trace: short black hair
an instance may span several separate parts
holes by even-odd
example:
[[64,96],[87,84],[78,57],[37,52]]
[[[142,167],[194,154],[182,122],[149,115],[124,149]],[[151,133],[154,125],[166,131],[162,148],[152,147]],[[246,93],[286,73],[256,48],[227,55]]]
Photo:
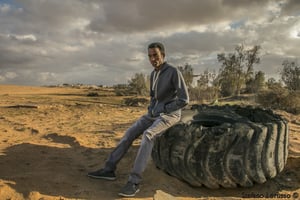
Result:
[[165,49],[163,44],[159,42],[154,42],[148,45],[148,49],[151,48],[159,48],[161,53],[163,53],[165,56]]

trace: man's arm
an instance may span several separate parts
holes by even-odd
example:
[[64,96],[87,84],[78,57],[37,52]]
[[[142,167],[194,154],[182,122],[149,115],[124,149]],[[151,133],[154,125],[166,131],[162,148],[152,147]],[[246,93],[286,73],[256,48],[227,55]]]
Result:
[[150,102],[148,108],[148,114],[152,115],[152,110],[154,107],[156,101],[154,95],[154,91],[152,91],[152,87],[153,81],[152,83],[153,71],[150,75],[150,95],[149,93],[150,97]]
[[169,113],[182,108],[188,104],[189,102],[189,97],[186,85],[183,77],[180,71],[176,70],[176,75],[174,75],[173,79],[173,83],[175,87],[177,92],[177,96],[176,100],[170,103],[165,106],[166,113]]

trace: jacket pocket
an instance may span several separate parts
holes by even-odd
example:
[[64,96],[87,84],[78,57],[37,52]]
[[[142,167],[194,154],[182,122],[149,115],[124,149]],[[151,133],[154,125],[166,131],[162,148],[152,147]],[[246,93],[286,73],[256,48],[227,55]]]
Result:
[[158,104],[154,107],[152,115],[155,117],[159,116],[160,114],[165,113],[165,104],[161,103],[159,104]]

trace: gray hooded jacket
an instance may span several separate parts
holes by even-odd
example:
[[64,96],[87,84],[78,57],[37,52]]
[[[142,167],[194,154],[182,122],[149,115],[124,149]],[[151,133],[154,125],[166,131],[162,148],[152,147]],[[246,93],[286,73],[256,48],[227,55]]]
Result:
[[176,68],[172,66],[165,62],[158,71],[153,70],[150,76],[150,95],[151,99],[150,104],[148,108],[149,113],[152,117],[156,117],[162,114],[168,114],[176,111],[180,112],[183,107],[189,103],[189,98],[187,88],[182,75],[180,71]]

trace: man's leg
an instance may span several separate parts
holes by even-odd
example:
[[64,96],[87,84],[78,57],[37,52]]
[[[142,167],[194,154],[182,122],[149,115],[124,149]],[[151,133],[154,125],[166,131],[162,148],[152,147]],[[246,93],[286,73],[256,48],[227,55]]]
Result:
[[135,162],[133,168],[129,177],[129,182],[136,183],[134,184],[139,184],[142,178],[141,177],[142,173],[145,169],[147,165],[147,163],[151,155],[152,150],[155,137],[157,136],[175,124],[180,120],[180,113],[176,112],[173,112],[175,113],[163,115],[157,118],[151,126],[146,130],[144,132],[139,150],[138,151]]
[[111,153],[108,158],[105,164],[104,170],[107,171],[115,171],[118,163],[126,153],[131,145],[132,145],[133,141],[141,135],[145,130],[151,126],[154,120],[147,115],[144,115],[138,119],[126,132],[116,147]]
[[144,115],[133,124],[125,133],[123,137],[117,146],[111,153],[108,158],[104,166],[104,168],[88,173],[88,176],[92,178],[102,179],[109,180],[115,180],[116,176],[114,172],[118,163],[122,158],[128,150],[134,140],[146,130],[153,123],[154,119],[146,115]]

